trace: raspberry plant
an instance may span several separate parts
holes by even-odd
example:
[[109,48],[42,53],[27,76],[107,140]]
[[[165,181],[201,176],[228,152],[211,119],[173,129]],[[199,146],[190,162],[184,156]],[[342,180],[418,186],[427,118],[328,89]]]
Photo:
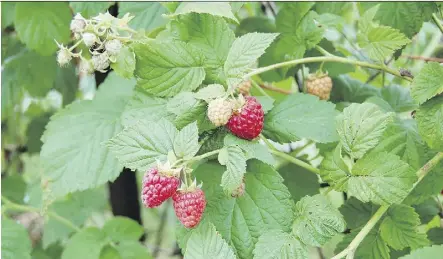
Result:
[[[109,2],[5,2],[2,8],[2,258],[180,258],[300,258],[442,258],[443,125],[442,6],[439,2],[328,3],[324,2],[167,2],[163,3]],[[118,211],[115,199],[136,192],[136,211],[141,203],[143,218]],[[118,189],[122,181],[136,175],[139,184],[128,189]],[[170,251],[177,242],[178,251]]]

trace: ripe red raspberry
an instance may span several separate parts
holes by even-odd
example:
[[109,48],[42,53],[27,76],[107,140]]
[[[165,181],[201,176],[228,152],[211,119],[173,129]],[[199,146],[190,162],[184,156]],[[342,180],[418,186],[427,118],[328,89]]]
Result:
[[206,206],[206,201],[204,193],[200,188],[197,187],[186,190],[179,190],[172,196],[173,202],[173,206],[177,217],[183,225],[187,228],[192,228],[198,225],[201,220],[204,211]]
[[310,75],[307,80],[306,83],[306,89],[307,93],[317,96],[322,100],[329,100],[331,91],[333,85],[332,81],[330,77],[324,74],[319,76],[314,75]]
[[180,184],[179,178],[173,175],[166,175],[159,171],[157,167],[155,167],[147,171],[143,179],[142,194],[141,196],[143,204],[147,207],[151,208],[159,206],[161,204],[175,193]]
[[247,96],[244,101],[243,105],[240,105],[240,109],[235,109],[233,115],[229,120],[227,124],[228,129],[235,135],[239,137],[244,139],[251,140],[257,137],[261,132],[263,128],[264,114],[261,104],[257,101],[255,97]]

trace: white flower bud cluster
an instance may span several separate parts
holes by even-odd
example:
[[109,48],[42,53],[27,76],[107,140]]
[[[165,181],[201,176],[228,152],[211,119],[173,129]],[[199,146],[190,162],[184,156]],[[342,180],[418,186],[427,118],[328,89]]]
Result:
[[[69,49],[58,43],[59,49],[57,56],[57,60],[61,67],[68,64],[73,57],[78,57],[82,60],[79,67],[80,72],[87,73],[92,73],[95,71],[106,72],[112,62],[116,62],[118,56],[125,43],[133,41],[132,37],[137,32],[128,27],[128,23],[134,17],[127,14],[121,18],[114,17],[107,12],[88,19],[84,18],[81,14],[77,14],[71,22],[70,29],[73,34],[74,38],[77,42]],[[81,52],[77,53],[71,51],[82,43],[88,48],[92,57],[89,59],[83,57]]]

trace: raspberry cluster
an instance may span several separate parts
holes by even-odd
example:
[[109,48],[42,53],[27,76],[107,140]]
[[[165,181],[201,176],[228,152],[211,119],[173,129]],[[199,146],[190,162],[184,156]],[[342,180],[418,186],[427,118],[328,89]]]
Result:
[[189,186],[183,186],[179,188],[180,182],[179,175],[181,170],[172,168],[168,162],[165,165],[159,164],[146,172],[143,179],[141,197],[143,204],[148,208],[153,208],[159,206],[168,199],[172,197],[173,201],[173,206],[177,217],[186,228],[192,228],[198,225],[201,219],[206,206],[206,201],[204,193],[201,188],[197,186],[195,182]]
[[259,136],[263,128],[264,116],[264,112],[261,105],[255,97],[239,95],[238,99],[216,99],[209,102],[208,109],[208,119],[216,126],[220,126],[225,125],[231,132],[233,134],[240,138],[251,140]]

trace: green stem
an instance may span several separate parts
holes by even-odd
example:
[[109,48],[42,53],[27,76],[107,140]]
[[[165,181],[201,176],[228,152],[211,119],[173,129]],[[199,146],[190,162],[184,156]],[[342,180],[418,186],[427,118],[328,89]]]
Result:
[[263,90],[262,87],[261,87],[255,82],[256,81],[251,79],[252,84],[254,87],[255,88],[263,95],[268,97],[272,99],[272,97]]
[[323,48],[317,45],[315,47],[319,52],[325,56],[334,56],[329,52],[327,51]]
[[435,13],[433,13],[432,16],[432,18],[435,23],[442,33],[443,33],[443,26],[442,24],[438,19]]
[[82,41],[83,43],[83,39],[81,39],[68,49],[71,53]]
[[195,161],[199,161],[200,160],[211,156],[219,153],[221,149],[219,149],[209,152],[206,153],[199,156],[196,156],[186,161],[185,164],[188,164]]
[[[388,209],[390,205],[384,205],[380,207],[366,224],[348,246],[348,247],[332,258],[333,259],[339,259],[344,257],[348,254],[347,259],[352,259],[356,250],[360,244],[366,236],[381,218]],[[417,172],[418,180],[410,191],[411,192],[420,181],[443,159],[443,152],[439,152],[421,168]]]
[[318,169],[307,163],[292,156],[280,151],[271,149],[270,152],[275,155],[288,161],[299,166],[312,172],[316,174],[318,174],[320,173],[319,169]]
[[259,68],[243,76],[244,79],[249,78],[256,75],[282,67],[299,65],[300,64],[322,62],[335,62],[348,64],[352,64],[358,66],[371,68],[386,71],[386,72],[401,78],[408,81],[412,81],[412,78],[404,77],[400,75],[399,71],[380,65],[354,60],[352,60],[345,58],[332,55],[333,56],[311,57],[293,60],[288,61],[274,64],[269,66]]
[[[4,206],[3,207],[5,211],[10,210],[20,211],[29,212],[35,212],[40,213],[40,209],[33,207],[17,204],[11,201],[5,197],[1,195],[1,200],[4,204]],[[55,212],[49,210],[48,215],[61,223],[69,227],[75,231],[77,232],[81,230],[77,226],[67,219],[59,215]]]

